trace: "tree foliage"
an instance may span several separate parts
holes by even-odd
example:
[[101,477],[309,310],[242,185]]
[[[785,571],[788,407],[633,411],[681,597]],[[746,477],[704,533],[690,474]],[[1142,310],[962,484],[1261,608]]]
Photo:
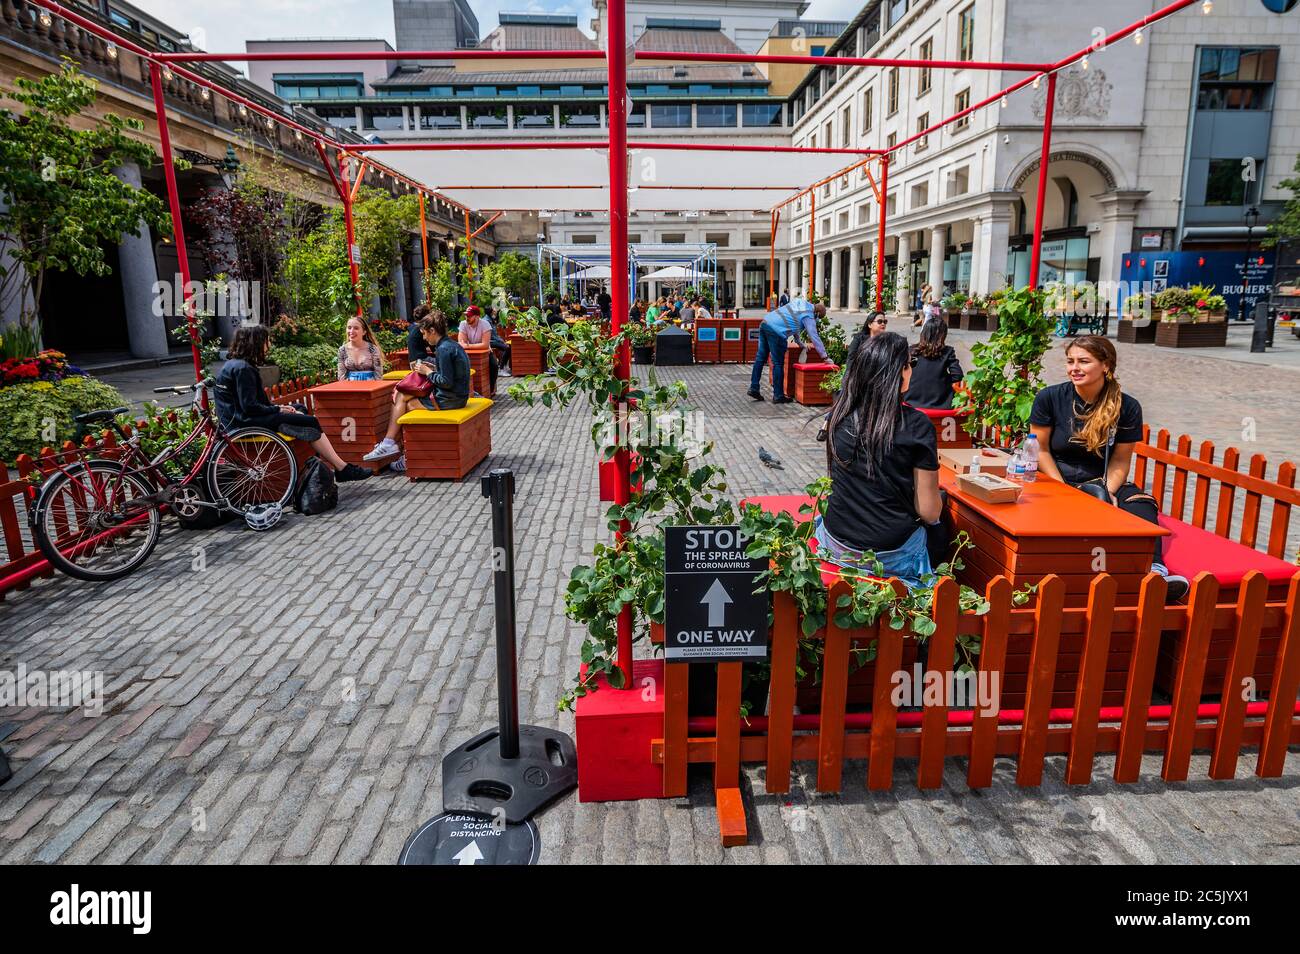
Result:
[[1300,156],[1297,157],[1293,171],[1298,175],[1282,180],[1278,188],[1291,191],[1291,198],[1287,200],[1277,219],[1268,226],[1268,236],[1263,243],[1267,248],[1275,245],[1279,240],[1300,238]]

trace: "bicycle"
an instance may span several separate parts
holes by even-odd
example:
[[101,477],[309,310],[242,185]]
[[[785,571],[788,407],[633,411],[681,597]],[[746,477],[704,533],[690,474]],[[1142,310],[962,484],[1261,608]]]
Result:
[[[205,509],[240,514],[255,529],[272,525],[297,488],[297,465],[295,455],[284,438],[270,430],[250,426],[227,431],[212,411],[212,401],[201,399],[215,384],[211,377],[192,385],[155,388],[154,393],[193,394],[199,417],[188,436],[149,459],[141,449],[141,434],[128,435],[116,419],[130,408],[98,409],[75,417],[83,425],[109,424],[121,440],[114,458],[97,456],[98,450],[72,451],[54,458],[54,471],[44,482],[28,520],[35,541],[52,566],[71,577],[102,583],[127,576],[145,562],[158,541],[163,513],[170,510],[182,523],[199,519]],[[204,443],[197,458],[180,477],[172,465],[201,438]]]

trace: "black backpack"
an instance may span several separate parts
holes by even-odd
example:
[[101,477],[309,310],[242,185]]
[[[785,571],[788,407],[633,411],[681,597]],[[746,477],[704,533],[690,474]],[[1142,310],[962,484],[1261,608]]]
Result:
[[335,508],[338,502],[337,484],[333,470],[318,457],[312,457],[306,463],[294,497],[295,508],[304,515],[312,515],[326,512]]

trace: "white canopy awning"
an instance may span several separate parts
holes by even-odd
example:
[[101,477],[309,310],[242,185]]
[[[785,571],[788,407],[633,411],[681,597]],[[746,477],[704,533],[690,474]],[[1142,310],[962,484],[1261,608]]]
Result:
[[612,277],[612,273],[610,267],[606,265],[595,265],[569,273],[566,277],[570,279],[595,280],[608,279]]
[[[384,161],[400,172],[474,211],[599,211],[609,208],[607,148],[580,149],[391,151],[382,154]],[[640,148],[629,150],[629,211],[764,211],[854,162],[850,154],[734,152]]]
[[677,281],[710,279],[712,276],[696,269],[688,269],[682,266],[669,266],[657,270],[641,277],[645,281]]

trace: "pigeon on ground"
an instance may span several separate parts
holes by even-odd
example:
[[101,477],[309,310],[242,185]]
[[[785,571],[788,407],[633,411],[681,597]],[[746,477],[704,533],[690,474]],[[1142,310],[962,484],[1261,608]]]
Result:
[[761,445],[758,449],[758,455],[761,463],[770,468],[783,469],[783,465],[779,459],[775,457],[765,449]]

